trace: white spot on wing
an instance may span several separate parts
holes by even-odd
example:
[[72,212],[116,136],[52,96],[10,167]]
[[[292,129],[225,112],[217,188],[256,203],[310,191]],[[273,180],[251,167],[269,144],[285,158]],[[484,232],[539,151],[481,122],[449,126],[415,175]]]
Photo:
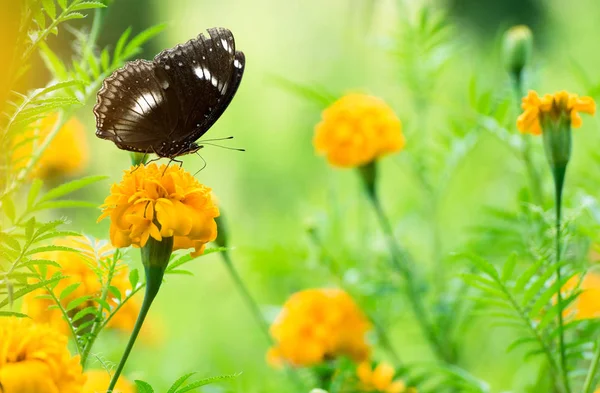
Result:
[[145,93],[135,99],[136,106],[140,108],[143,114],[145,114],[149,112],[160,104],[161,98],[160,96],[156,98],[150,93]]
[[218,83],[217,79],[214,77],[212,77],[211,80],[211,84],[215,87],[217,87]]
[[224,49],[229,52],[231,53],[232,51],[232,49],[228,42],[225,39],[221,39],[221,43],[222,43]]
[[239,60],[235,59],[234,62],[234,66],[239,69],[242,68],[242,64],[241,63]]
[[194,72],[196,76],[200,79],[204,79],[204,75],[203,70],[201,67],[197,66],[198,67],[194,67]]
[[210,80],[211,78],[211,74],[209,70],[207,69],[209,68],[204,67],[203,70],[204,76],[206,80]]

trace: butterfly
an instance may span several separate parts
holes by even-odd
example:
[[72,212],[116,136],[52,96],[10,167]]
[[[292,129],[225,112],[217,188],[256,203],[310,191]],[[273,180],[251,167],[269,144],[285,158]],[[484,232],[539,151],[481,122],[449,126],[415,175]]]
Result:
[[145,153],[154,153],[160,157],[173,159],[179,156],[195,152],[203,146],[196,141],[204,135],[223,113],[233,98],[240,84],[245,66],[245,57],[242,51],[236,51],[233,34],[226,28],[210,28],[207,37],[203,34],[173,48],[162,51],[152,61],[140,60],[129,62],[106,78],[97,95],[97,102],[93,109],[96,119],[97,137],[113,141],[118,148],[129,151]]

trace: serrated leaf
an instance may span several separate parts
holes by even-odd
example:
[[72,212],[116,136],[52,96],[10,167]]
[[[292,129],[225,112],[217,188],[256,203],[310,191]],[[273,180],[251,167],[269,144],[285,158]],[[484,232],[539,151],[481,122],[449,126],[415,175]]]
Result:
[[0,242],[2,242],[14,250],[18,252],[22,251],[21,250],[21,246],[19,242],[12,236],[8,234],[4,233],[0,233]]
[[46,27],[46,18],[44,14],[43,13],[41,8],[37,8],[33,10],[33,16],[35,21],[40,28],[40,29],[44,30]]
[[172,269],[166,271],[165,274],[171,274],[182,275],[193,276],[195,275],[191,272],[186,270],[180,269]]
[[111,307],[109,303],[104,300],[100,298],[97,298],[93,300],[98,303],[98,304],[102,306],[102,308],[108,311],[112,310],[111,309]]
[[176,393],[183,393],[188,392],[197,388],[203,386],[216,382],[223,381],[235,378],[240,374],[233,374],[231,375],[226,375],[206,378],[196,382],[194,382],[176,391]]
[[42,0],[42,5],[45,12],[49,15],[52,20],[56,19],[56,9],[55,5],[54,0]]
[[126,45],[124,50],[123,55],[127,57],[132,56],[144,43],[158,34],[166,28],[166,24],[159,24],[146,29],[137,35]]
[[42,202],[37,204],[29,211],[32,212],[55,209],[74,208],[98,208],[98,204],[86,201],[66,200],[61,200],[57,201]]
[[57,0],[58,3],[60,7],[64,10],[66,8],[67,4],[67,0]]
[[[47,280],[43,280],[39,282],[31,284],[24,288],[18,290],[13,293],[11,297],[12,301],[16,300],[25,295],[37,289],[57,283],[61,280],[66,277],[61,275],[57,275]],[[0,301],[0,309],[4,307],[9,304],[9,298]]]
[[27,256],[50,251],[60,251],[73,252],[77,252],[77,250],[70,247],[55,245],[45,245],[47,246],[43,246],[37,247],[33,249],[28,250],[25,254]]
[[75,19],[82,19],[86,16],[81,13],[77,12],[72,12],[67,14],[61,18],[61,22],[62,22]]
[[46,66],[51,72],[55,77],[62,80],[67,78],[68,73],[66,68],[64,64],[58,57],[55,52],[51,50],[49,46],[43,42],[39,44],[40,50],[40,54]]
[[106,5],[100,2],[92,1],[86,1],[79,3],[69,8],[73,11],[78,11],[90,9],[101,8],[106,8]]
[[515,268],[517,261],[517,255],[513,253],[510,257],[506,260],[502,270],[501,279],[504,282],[508,281],[511,278]]
[[2,204],[2,209],[6,217],[12,222],[16,221],[15,220],[16,215],[16,211],[14,203],[8,195],[3,198],[1,202]]
[[108,178],[107,176],[89,176],[66,183],[58,186],[49,191],[40,198],[39,203],[49,201],[64,196],[89,185]]
[[114,297],[120,301],[121,301],[122,297],[122,295],[120,291],[117,287],[111,285],[108,289],[111,294],[113,294]]
[[185,381],[195,374],[197,373],[193,372],[191,373],[185,374],[185,375],[176,380],[173,384],[169,389],[167,393],[175,393],[178,388],[185,383]]
[[53,232],[47,233],[41,236],[36,236],[35,241],[36,243],[42,241],[59,237],[77,236],[81,236],[81,233],[73,231],[55,231]]
[[27,241],[29,241],[33,238],[35,230],[36,222],[36,221],[35,217],[32,217],[26,222],[25,227],[25,236]]
[[146,382],[139,380],[135,380],[136,388],[137,386],[138,393],[154,393],[154,391],[150,384],[149,384]]
[[108,51],[109,50],[105,48],[101,53],[100,60],[101,66],[103,71],[105,71],[109,69],[110,65],[110,55]]
[[64,300],[78,288],[81,284],[80,282],[79,282],[68,285],[59,295],[59,300],[63,301]]
[[79,311],[73,316],[72,321],[74,323],[87,316],[88,315],[94,315],[95,318],[98,310],[94,307],[86,307]]
[[49,93],[59,90],[66,89],[72,87],[80,87],[84,85],[84,82],[77,80],[71,80],[67,81],[59,82],[48,86],[40,90],[37,90],[32,98],[32,100],[38,99],[39,97],[47,95]]
[[38,267],[44,265],[50,265],[61,269],[61,265],[55,261],[46,259],[30,259],[25,262],[19,265],[22,267]]

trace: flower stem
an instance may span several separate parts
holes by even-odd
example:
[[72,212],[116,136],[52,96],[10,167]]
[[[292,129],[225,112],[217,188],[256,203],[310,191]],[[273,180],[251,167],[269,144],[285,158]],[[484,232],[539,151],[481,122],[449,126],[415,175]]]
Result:
[[596,341],[596,346],[593,358],[588,372],[581,392],[584,393],[592,393],[594,386],[593,382],[594,382],[600,363],[600,340]]
[[233,264],[229,252],[226,250],[221,253],[225,265],[238,290],[244,299],[247,305],[254,317],[262,332],[270,345],[273,345],[274,343],[269,333],[269,327],[257,303],[252,296]]
[[376,192],[375,183],[376,174],[375,161],[361,168],[361,175],[367,192],[368,198],[376,214],[379,223],[384,233],[391,256],[390,260],[392,267],[400,273],[404,278],[408,298],[414,313],[421,328],[433,350],[439,358],[445,362],[452,363],[456,362],[454,351],[444,345],[431,322],[423,301],[423,296],[417,282],[414,273],[407,261],[407,257],[395,240],[392,226],[385,213]]
[[112,377],[107,393],[112,393],[119,377],[125,365],[139,333],[142,327],[151,305],[157,294],[162,283],[162,279],[164,275],[165,267],[157,265],[150,265],[144,264],[147,279],[144,299],[134,327],[127,345],[115,372]]
[[[562,200],[562,196],[564,181],[566,170],[566,164],[564,165],[557,165],[553,167],[553,174],[555,185],[556,213],[555,221],[556,225],[555,244],[556,279],[560,287],[562,287],[561,246],[561,222]],[[569,382],[564,333],[563,304],[563,299],[562,292],[559,288],[557,295],[559,333],[559,349],[561,369],[564,388],[566,393],[570,393],[571,390]]]

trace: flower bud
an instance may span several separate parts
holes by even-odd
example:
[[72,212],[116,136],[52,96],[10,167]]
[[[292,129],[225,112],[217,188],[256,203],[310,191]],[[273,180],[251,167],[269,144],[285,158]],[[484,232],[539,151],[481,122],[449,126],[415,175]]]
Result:
[[531,30],[526,25],[520,25],[509,28],[504,35],[503,44],[503,60],[508,72],[515,76],[519,77],[523,69],[528,63],[530,59],[533,47],[533,38]]
[[133,166],[136,166],[141,164],[145,164],[148,160],[148,154],[144,153],[136,152],[131,152],[130,154],[130,158]]
[[220,208],[220,214],[215,220],[217,227],[217,235],[215,240],[215,244],[220,247],[224,247],[224,248],[228,246],[228,228],[225,221],[222,208]]

